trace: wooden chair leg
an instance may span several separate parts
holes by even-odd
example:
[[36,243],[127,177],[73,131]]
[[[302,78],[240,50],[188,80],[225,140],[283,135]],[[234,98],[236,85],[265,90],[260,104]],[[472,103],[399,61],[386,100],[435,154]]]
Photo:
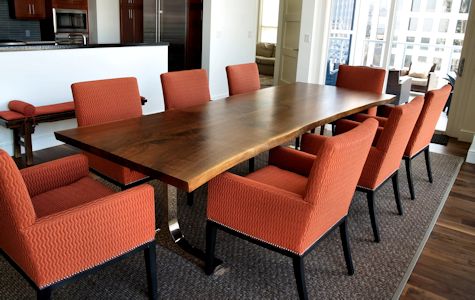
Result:
[[206,249],[205,268],[205,272],[208,276],[209,275],[213,274],[214,270],[214,256],[216,241],[217,230],[216,226],[212,223],[208,221],[206,225]]
[[37,291],[37,300],[47,300],[51,299],[52,289],[52,287],[47,287],[47,288],[40,290]]
[[372,228],[374,237],[374,241],[379,243],[380,241],[380,237],[374,207],[374,197],[375,199],[374,191],[368,191],[367,194],[367,198],[369,211],[371,223]]
[[148,245],[150,246],[144,249],[144,255],[146,268],[148,288],[148,295],[150,300],[156,300],[158,296],[157,293],[157,272],[156,259],[156,255],[155,240]]
[[336,125],[335,124],[331,124],[332,130],[332,136],[335,136],[336,134]]
[[249,173],[250,173],[254,172],[255,168],[255,158],[252,158],[248,160],[249,166]]
[[320,135],[324,135],[325,125],[322,125],[320,128]]
[[397,171],[393,174],[392,179],[392,181],[394,193],[395,198],[398,212],[399,215],[403,215],[403,211],[402,204],[400,199],[400,195],[398,177],[398,171]]
[[25,122],[24,133],[24,142],[26,161],[26,165],[30,167],[33,163],[33,159],[32,140],[33,126],[30,122]]
[[21,158],[21,141],[20,128],[13,128],[13,139],[14,153],[14,157],[17,158]]
[[340,235],[345,258],[345,260],[348,272],[348,275],[353,275],[354,273],[354,269],[351,252],[351,249],[349,241],[349,236],[347,226],[347,218],[345,218],[343,222],[340,225]]
[[294,256],[293,259],[293,263],[294,273],[296,281],[299,298],[299,299],[303,300],[307,300],[308,299],[308,295],[306,287],[304,269],[304,260],[302,256]]
[[406,169],[407,178],[409,187],[411,200],[413,200],[415,199],[415,195],[413,181],[411,167],[411,158],[407,157],[404,157]]
[[188,193],[187,194],[187,205],[189,206],[193,206],[194,198],[194,192],[190,192]]
[[314,128],[310,130],[310,133],[315,134],[316,129]]
[[300,137],[297,137],[295,140],[295,149],[299,149],[300,147]]
[[426,165],[429,181],[431,183],[433,183],[432,171],[431,170],[430,154],[429,147],[426,147],[424,150],[425,159],[426,163]]

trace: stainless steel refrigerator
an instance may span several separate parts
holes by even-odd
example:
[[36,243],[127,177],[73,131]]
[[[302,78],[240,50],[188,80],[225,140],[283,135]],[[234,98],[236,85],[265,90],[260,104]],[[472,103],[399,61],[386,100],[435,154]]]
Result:
[[202,28],[202,13],[203,5],[202,0],[144,0],[144,43],[165,42],[169,43],[169,71],[197,68],[201,68],[201,50]]

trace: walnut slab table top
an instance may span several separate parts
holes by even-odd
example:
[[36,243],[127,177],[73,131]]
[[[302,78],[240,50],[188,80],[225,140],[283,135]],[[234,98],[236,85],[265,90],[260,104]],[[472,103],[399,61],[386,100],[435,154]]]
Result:
[[55,132],[56,139],[141,172],[175,187],[190,192],[204,184],[217,175],[246,160],[296,137],[311,129],[377,105],[388,103],[394,99],[394,95],[359,92],[330,86],[302,83],[292,84],[262,89],[255,92],[234,96],[185,109],[168,111],[110,123]]

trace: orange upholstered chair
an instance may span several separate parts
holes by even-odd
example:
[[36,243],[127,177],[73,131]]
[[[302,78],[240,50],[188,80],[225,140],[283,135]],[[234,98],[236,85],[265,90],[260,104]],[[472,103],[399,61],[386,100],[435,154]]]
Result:
[[[366,92],[376,93],[379,94],[383,93],[386,71],[383,69],[364,66],[360,66],[340,65],[339,67],[336,84],[337,87]],[[376,107],[372,107],[365,112],[370,115],[376,115],[377,109]],[[324,125],[321,128],[320,134],[323,135]]]
[[258,90],[261,88],[259,77],[259,73],[258,68],[256,63],[246,63],[248,64],[243,64],[227,66],[226,69],[228,84],[229,93],[231,96],[238,94],[246,93]]
[[1,252],[7,259],[28,281],[37,291],[38,299],[49,299],[52,289],[128,254],[140,250],[145,250],[145,254],[150,298],[156,298],[156,285],[154,189],[148,185],[139,186],[120,193],[116,193],[88,176],[88,162],[86,156],[79,154],[25,169],[19,171],[11,158],[5,151],[0,150],[0,244]]
[[201,104],[204,104],[211,100],[209,89],[209,85],[206,70],[200,69],[196,69],[194,70],[177,71],[165,73],[160,75],[165,105],[165,110],[174,109],[180,109]]
[[[398,182],[398,171],[403,153],[422,108],[423,102],[423,97],[417,97],[411,103],[406,105],[395,107],[391,113],[388,119],[385,127],[379,127],[374,140],[362,173],[358,183],[357,189],[366,193],[374,237],[376,242],[380,242],[380,237],[375,215],[374,206],[375,193],[387,180],[392,179],[393,186],[398,212],[401,216],[403,213],[402,205],[400,201]],[[353,120],[341,119],[336,122],[336,135],[343,133],[361,124]],[[315,153],[315,141],[318,136],[308,134],[303,136],[302,143],[302,150],[309,153]]]
[[354,273],[348,241],[347,224],[347,215],[352,198],[377,128],[377,121],[369,120],[353,130],[340,136],[332,137],[318,136],[318,145],[315,144],[316,156],[289,148],[279,147],[270,150],[269,165],[244,177],[225,172],[209,182],[208,193],[206,251],[206,274],[212,274],[216,234],[218,228],[285,255],[292,257],[299,295],[302,300],[307,298],[304,276],[303,259],[326,234],[339,226],[349,275]]
[[[71,87],[76,111],[76,116],[79,127],[95,125],[132,118],[136,118],[142,116],[141,98],[139,92],[136,78],[117,78],[111,79],[74,83]],[[90,167],[100,175],[112,182],[123,188],[134,186],[148,179],[144,174],[120,165],[90,153],[83,153],[88,157]]]
[[[433,135],[438,120],[451,92],[451,85],[446,85],[439,89],[430,91],[425,94],[423,107],[408,143],[404,152],[403,158],[405,161],[406,171],[409,187],[411,199],[415,199],[415,194],[411,169],[411,163],[413,158],[424,152],[429,182],[433,183],[430,160],[429,144]],[[386,124],[388,115],[394,106],[385,106],[383,107],[384,116],[377,116],[380,126],[384,126]],[[363,114],[356,114],[354,120],[362,121],[370,117],[374,117]]]

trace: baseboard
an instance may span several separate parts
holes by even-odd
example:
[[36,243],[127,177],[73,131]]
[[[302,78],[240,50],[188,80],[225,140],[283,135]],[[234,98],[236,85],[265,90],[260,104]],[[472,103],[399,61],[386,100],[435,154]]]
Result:
[[475,164],[475,135],[472,142],[472,143],[467,155],[466,160],[467,163]]

